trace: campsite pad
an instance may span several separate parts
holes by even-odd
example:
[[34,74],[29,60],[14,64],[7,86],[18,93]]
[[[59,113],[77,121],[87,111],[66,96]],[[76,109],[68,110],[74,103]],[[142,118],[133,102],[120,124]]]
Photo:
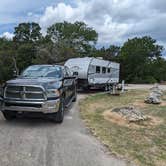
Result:
[[[117,109],[121,109],[121,108],[123,109],[129,108],[130,111],[131,107],[122,107],[120,108],[116,108],[111,110],[108,110],[103,113],[104,119],[105,119],[120,126],[122,126],[132,128],[142,128],[147,127],[145,128],[150,127],[148,128],[154,127],[161,124],[164,121],[161,118],[152,116],[147,116],[143,115],[140,111],[140,115],[138,112],[138,116],[140,116],[140,120],[139,118],[138,120],[139,117],[136,117],[136,120],[132,120],[133,119],[133,115],[131,115],[131,121],[130,122],[130,118],[127,117],[128,115],[127,116],[123,114],[118,111],[115,110]],[[138,111],[137,109],[136,111]]]

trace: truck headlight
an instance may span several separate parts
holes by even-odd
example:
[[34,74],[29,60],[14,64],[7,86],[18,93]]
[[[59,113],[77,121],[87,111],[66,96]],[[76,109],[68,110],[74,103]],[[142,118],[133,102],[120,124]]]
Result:
[[48,89],[46,93],[48,98],[51,97],[59,97],[60,95],[60,94],[59,90],[55,89]]

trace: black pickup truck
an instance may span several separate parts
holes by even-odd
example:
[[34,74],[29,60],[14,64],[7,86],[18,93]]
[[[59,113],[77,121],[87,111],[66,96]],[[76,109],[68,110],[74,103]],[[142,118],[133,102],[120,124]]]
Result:
[[71,72],[67,67],[58,65],[34,65],[29,67],[19,76],[15,79],[7,81],[0,94],[0,108],[6,120],[11,120],[16,117],[21,115],[28,114],[43,114],[47,116],[54,121],[58,123],[62,123],[64,116],[64,111],[74,100],[75,102],[77,97],[76,84],[76,78],[72,76]]

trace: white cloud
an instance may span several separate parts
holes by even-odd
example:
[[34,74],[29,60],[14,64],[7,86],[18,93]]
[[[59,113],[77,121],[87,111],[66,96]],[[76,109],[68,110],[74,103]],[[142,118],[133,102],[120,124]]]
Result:
[[28,16],[30,17],[34,14],[32,12],[28,12],[27,15]]
[[[39,22],[44,32],[45,30],[46,32],[46,28],[54,23],[58,22],[67,21],[72,22],[79,21],[83,21],[96,30],[99,34],[99,40],[98,42],[103,44],[107,44],[111,42],[121,42],[121,38],[120,37],[126,32],[128,28],[126,24],[125,23],[121,23],[113,22],[113,20],[109,12],[106,11],[106,7],[109,11],[109,8],[106,3],[106,1],[102,2],[98,0],[99,1],[92,1],[88,2],[87,0],[86,2],[80,1],[76,4],[76,7],[72,7],[71,5],[67,5],[64,3],[60,3],[55,6],[51,6],[47,7],[42,17],[41,17]],[[97,9],[96,5],[97,6],[99,7]],[[112,3],[114,3],[113,0]]]
[[[78,1],[70,0],[66,0],[62,1],[58,0],[39,0],[34,3],[31,3],[35,0],[26,0],[22,1],[14,0],[6,0],[0,3],[0,24],[17,23],[29,21],[35,21],[40,23],[43,32],[46,32],[46,28],[54,23],[58,22],[67,21],[72,22],[79,21],[83,21],[89,26],[94,28],[99,34],[98,45],[105,45],[107,46],[111,44],[121,44],[130,37],[138,36],[149,35],[156,39],[161,43],[166,43],[165,33],[166,25],[166,0],[140,0],[136,1],[132,0],[76,0]],[[2,31],[2,27],[0,33],[8,31],[12,31],[7,29],[3,30]],[[9,32],[6,36],[13,37]]]
[[78,13],[78,9],[81,7],[79,5],[77,8],[73,8],[72,6],[64,4],[65,3],[61,3],[57,4],[54,8],[54,6],[50,6],[46,8],[44,15],[40,18],[40,25],[44,28],[45,28],[51,25],[56,22],[65,21],[65,20],[73,22],[74,21],[78,20],[82,20],[81,15],[82,14],[80,10]]
[[[162,43],[166,43],[166,39],[164,37],[166,26],[165,20],[166,18],[166,9],[164,12],[165,7],[162,5],[156,4],[155,0],[141,0],[137,1],[129,0],[97,0],[80,0],[75,3],[74,8],[72,5],[68,5],[64,3],[59,3],[55,6],[50,6],[46,8],[44,13],[40,18],[39,22],[44,32],[45,32],[47,27],[57,22],[67,21],[72,22],[79,21],[83,21],[87,24],[95,29],[99,34],[99,39],[98,41],[99,45],[120,44],[125,41],[129,37],[140,36],[145,35],[149,35],[162,42]],[[160,4],[164,4],[165,0],[159,0]]]
[[[29,12],[32,12],[34,16],[34,14],[40,15],[43,11],[48,5],[55,4],[55,3],[61,1],[59,0],[0,0],[0,24],[21,23],[20,22],[30,21],[32,20],[33,22],[33,17],[28,18],[30,17],[26,14]],[[36,21],[36,18],[35,19]]]
[[0,35],[0,37],[3,37],[10,40],[13,39],[14,35],[13,33],[8,32],[4,32],[4,33]]

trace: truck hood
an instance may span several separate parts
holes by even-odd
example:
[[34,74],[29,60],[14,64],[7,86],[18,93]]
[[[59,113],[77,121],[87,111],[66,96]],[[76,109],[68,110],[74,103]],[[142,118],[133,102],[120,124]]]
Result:
[[18,78],[14,79],[7,81],[7,84],[18,85],[18,86],[21,85],[19,86],[24,85],[22,86],[29,85],[38,85],[43,86],[46,90],[49,86],[50,90],[51,88],[55,88],[57,89],[61,86],[62,82],[62,80],[61,79],[47,78]]

